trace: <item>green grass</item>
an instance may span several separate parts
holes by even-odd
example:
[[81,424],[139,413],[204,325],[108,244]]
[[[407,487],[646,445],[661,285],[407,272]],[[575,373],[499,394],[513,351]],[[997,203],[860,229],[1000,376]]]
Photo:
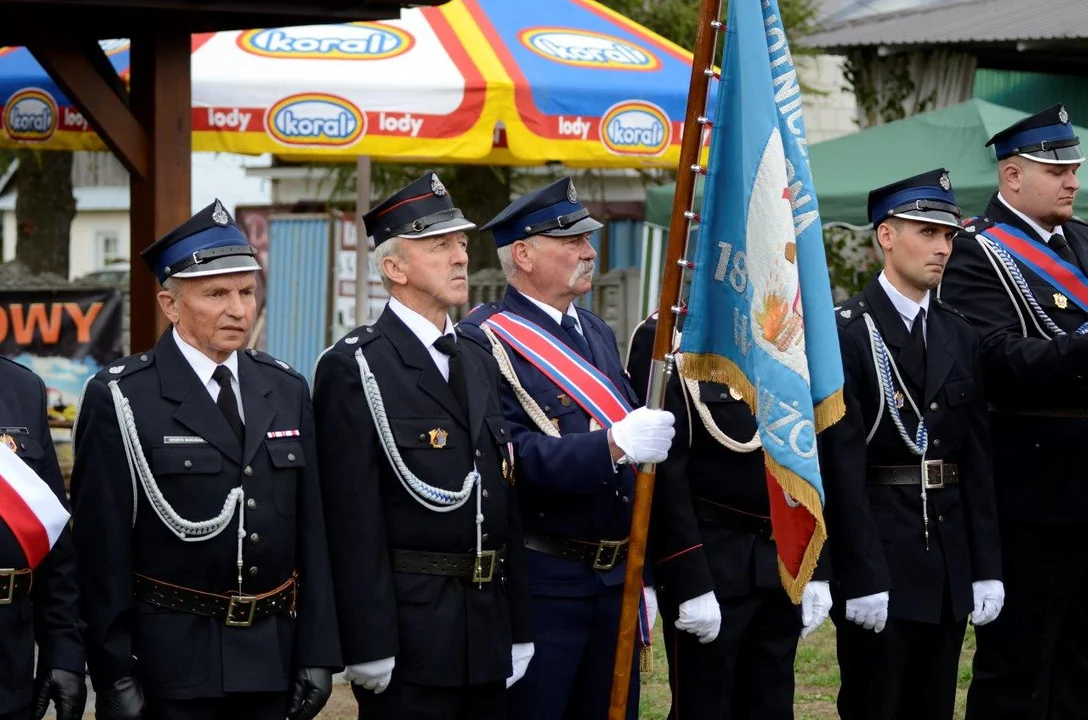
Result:
[[[823,720],[837,718],[835,703],[839,686],[839,674],[835,650],[835,628],[829,620],[814,634],[799,644],[795,664],[796,684],[794,701],[796,720]],[[658,627],[655,632],[654,671],[642,675],[639,720],[663,720],[667,717],[670,703],[666,658],[662,642],[662,634]],[[960,660],[955,720],[963,719],[967,688],[971,678],[971,661],[975,648],[974,630],[969,625]]]

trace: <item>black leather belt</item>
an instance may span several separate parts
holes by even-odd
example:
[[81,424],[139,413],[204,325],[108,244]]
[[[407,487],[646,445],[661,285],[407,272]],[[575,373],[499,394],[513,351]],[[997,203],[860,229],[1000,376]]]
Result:
[[272,591],[255,596],[215,594],[174,585],[139,574],[134,574],[134,596],[138,600],[160,608],[210,617],[222,620],[230,627],[250,627],[255,620],[287,612],[294,618],[296,598],[296,580],[294,576]]
[[[921,483],[921,469],[919,465],[906,465],[902,466],[870,466],[867,471],[867,483],[871,485],[895,485],[916,486]],[[958,466],[941,460],[926,460],[924,464],[926,472],[925,481],[925,489],[940,489],[948,485],[959,484]]]
[[9,605],[28,596],[32,588],[33,582],[33,575],[31,569],[0,569],[0,606]]
[[498,550],[485,550],[479,556],[475,553],[448,553],[394,549],[391,553],[391,565],[394,572],[461,577],[476,583],[492,582],[497,568],[501,576],[506,553],[505,547]]
[[589,564],[596,570],[610,570],[626,558],[628,550],[628,539],[616,540],[582,541],[555,536],[525,533],[525,548],[556,557]]
[[693,497],[696,517],[704,522],[741,532],[754,534],[765,540],[771,540],[773,536],[770,517],[746,512],[702,498]]

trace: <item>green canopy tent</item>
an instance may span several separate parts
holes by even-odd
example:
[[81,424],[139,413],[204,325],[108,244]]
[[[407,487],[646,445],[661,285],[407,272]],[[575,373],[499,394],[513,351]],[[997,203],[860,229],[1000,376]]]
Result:
[[[1030,114],[977,99],[972,99],[960,104],[914,116],[813,145],[810,149],[811,165],[822,221],[860,226],[868,225],[866,214],[868,191],[902,178],[939,167],[947,168],[960,205],[967,214],[981,213],[996,188],[996,162],[992,148],[984,147],[989,137]],[[649,188],[646,193],[642,293],[644,309],[656,307],[656,284],[671,214],[675,183]],[[1087,192],[1079,194],[1075,208],[1077,216],[1088,217],[1088,196]],[[1088,144],[1088,130],[1075,126],[1076,133]],[[696,207],[701,206],[702,186],[699,182],[696,193]]]

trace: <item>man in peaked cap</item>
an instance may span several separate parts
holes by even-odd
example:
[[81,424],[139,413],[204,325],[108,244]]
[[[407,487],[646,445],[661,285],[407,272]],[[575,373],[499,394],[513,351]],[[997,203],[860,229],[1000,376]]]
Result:
[[995,479],[1008,601],[999,621],[979,630],[966,716],[973,720],[1009,718],[1060,718],[1084,716],[1081,686],[1088,675],[1088,558],[1081,548],[1088,491],[1080,470],[1088,437],[1088,283],[1088,226],[1073,218],[1080,164],[1085,160],[1064,106],[1056,105],[1011,126],[989,140],[997,156],[998,190],[982,214],[963,223],[940,293],[974,324],[982,338],[994,448]]
[[947,172],[939,168],[871,191],[867,210],[884,255],[884,269],[861,293],[844,303],[836,312],[844,373],[845,418],[824,433],[822,444],[828,532],[834,576],[832,618],[837,627],[837,651],[841,674],[838,710],[844,720],[951,719],[954,712],[959,656],[969,613],[976,627],[986,625],[999,615],[1004,597],[978,334],[962,316],[931,293],[939,284],[961,216]]
[[110,719],[238,717],[273,720],[314,718],[331,694],[331,672],[341,664],[318,472],[315,427],[305,379],[282,362],[252,350],[242,352],[255,312],[255,259],[243,233],[218,200],[144,250],[140,255],[162,285],[157,301],[171,324],[154,348],[120,360],[96,375],[87,383],[74,429],[73,530],[77,549],[90,672],[97,692],[97,716]]
[[[509,285],[503,301],[478,307],[458,326],[495,356],[503,370],[502,405],[512,429],[519,459],[518,483],[525,533],[536,634],[536,656],[527,675],[511,692],[510,717],[603,719],[608,711],[631,518],[636,463],[664,461],[673,435],[673,415],[640,407],[619,356],[614,333],[602,319],[573,305],[575,300],[591,290],[595,253],[588,237],[601,226],[579,201],[572,179],[563,178],[515,201],[481,229],[492,231]],[[651,588],[645,594],[643,637],[646,641],[656,610],[656,599]],[[635,718],[638,706],[638,668],[633,669],[627,717]]]
[[475,227],[455,206],[437,175],[429,171],[364,216],[365,225],[375,244],[374,256],[391,298],[376,323],[353,330],[322,355],[315,370],[314,401],[319,434],[318,455],[326,489],[326,513],[347,678],[352,682],[360,717],[388,720],[500,720],[506,716],[506,688],[520,679],[533,655],[532,628],[523,543],[514,485],[515,457],[498,395],[499,371],[487,353],[456,335],[447,311],[468,301],[466,231]]

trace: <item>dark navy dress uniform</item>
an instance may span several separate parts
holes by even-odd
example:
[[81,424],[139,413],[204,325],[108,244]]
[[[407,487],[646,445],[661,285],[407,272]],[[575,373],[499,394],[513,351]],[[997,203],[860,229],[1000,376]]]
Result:
[[[842,681],[837,707],[844,720],[951,718],[954,707],[958,662],[968,614],[973,610],[972,582],[1002,579],[978,334],[960,314],[930,294],[929,310],[914,317],[912,325],[923,321],[924,349],[914,346],[904,318],[879,280],[875,279],[861,293],[844,303],[836,312],[845,380],[846,415],[824,433],[822,446],[828,529],[834,572],[832,618],[837,627],[837,649]],[[888,215],[955,226],[958,210],[944,171],[933,171],[872,192],[869,215],[877,226]],[[889,591],[887,626],[878,634],[844,618],[847,600]],[[900,376],[882,395],[868,321],[872,322]],[[911,450],[892,420],[897,409],[907,435],[915,440],[918,420],[911,403],[920,410],[928,433],[925,473],[927,488],[922,490],[922,458]]]
[[[510,716],[518,718],[603,718],[607,713],[613,674],[635,474],[628,466],[613,466],[606,431],[591,432],[590,417],[564,390],[502,341],[519,382],[562,436],[550,437],[537,428],[507,382],[502,383],[502,410],[512,429],[518,460],[517,485],[525,532],[535,631],[535,655],[524,679],[511,688]],[[531,321],[571,350],[582,353],[635,407],[639,404],[619,356],[614,332],[601,318],[581,308],[576,309],[586,349],[579,351],[579,339],[523,294],[510,287],[501,302],[479,306],[457,326],[491,353],[492,347],[479,325],[496,313],[506,311]],[[496,243],[501,246],[528,236],[524,231],[542,222],[553,228],[542,233],[572,237],[600,228],[577,199],[570,180],[565,178],[517,200],[482,229],[495,228]],[[635,718],[638,706],[638,674],[634,658],[627,717]]]
[[[392,682],[381,694],[353,685],[361,718],[440,720],[491,720],[506,717],[506,680],[511,674],[512,644],[532,642],[533,632],[514,473],[520,473],[498,395],[498,370],[490,356],[473,343],[457,336],[456,345],[466,381],[466,409],[421,340],[397,313],[410,311],[392,300],[373,325],[356,328],[325,352],[316,366],[314,392],[322,475],[326,480],[326,511],[345,662],[348,666],[395,657]],[[470,228],[433,172],[396,193],[364,218],[377,244],[399,235],[402,243]],[[475,467],[481,479],[460,505],[450,502],[448,511],[425,506],[395,470],[384,446],[388,441],[409,473],[428,486],[452,493],[463,490],[466,477]],[[362,354],[374,375],[388,421],[385,440],[369,408],[356,354]]]
[[[340,652],[317,465],[316,434],[308,387],[303,376],[269,356],[252,350],[236,353],[243,436],[241,440],[182,351],[175,329],[169,329],[151,350],[122,359],[97,374],[86,387],[75,429],[75,462],[72,484],[75,534],[91,675],[98,693],[99,715],[115,716],[113,686],[134,677],[147,701],[144,717],[238,717],[283,718],[287,713],[290,693],[309,669],[340,667]],[[244,271],[252,259],[244,238],[217,201],[145,252],[145,259],[163,280],[163,266],[173,263],[171,277],[186,277],[185,268]],[[114,397],[114,385],[131,411],[136,472],[142,464],[154,481],[150,493],[142,478],[134,481]],[[219,533],[203,541],[187,541],[159,515],[195,522],[220,517],[227,515]],[[196,266],[184,263],[189,257],[202,261]]]
[[[1009,257],[1039,309],[1060,331],[1049,329],[1003,265],[978,235],[995,227],[1016,230],[1084,271],[1088,268],[1088,227],[1074,219],[1055,229],[1051,239],[995,194],[982,215],[965,222],[966,230],[958,237],[939,293],[972,321],[981,335],[993,440],[994,478],[1000,516],[1007,600],[1000,619],[980,629],[966,716],[973,719],[1082,717],[1081,685],[1088,674],[1088,558],[1081,549],[1085,526],[1083,507],[1088,498],[1080,469],[1088,442],[1088,338],[1076,333],[1088,320],[1088,313],[1022,261]],[[1020,154],[1024,161],[1068,166],[1084,160],[1065,109],[1058,104],[1024,120],[991,138],[999,159]]]
[[[35,644],[38,648],[38,676],[55,667],[84,677],[85,657],[80,630],[75,556],[69,529],[62,533],[47,556],[31,573],[23,550],[8,526],[0,519],[0,600],[0,718],[22,719],[32,717]],[[0,438],[46,482],[64,505],[68,505],[61,473],[49,430],[45,386],[39,377],[24,367],[5,358],[0,358]]]
[[[794,659],[802,626],[800,612],[782,588],[778,572],[777,552],[771,531],[768,491],[763,452],[757,440],[749,453],[728,448],[712,435],[695,404],[702,404],[716,430],[738,443],[749,443],[757,434],[757,421],[742,398],[723,383],[698,382],[693,393],[678,372],[674,372],[666,389],[664,408],[676,416],[677,437],[666,459],[657,468],[647,561],[652,564],[669,662],[672,703],[670,718],[725,720],[794,718]],[[695,635],[675,629],[680,603],[713,591],[721,611],[721,628],[716,640],[702,645]],[[643,394],[648,386],[657,313],[636,327],[629,350],[628,367],[634,388]],[[830,580],[828,563],[821,560],[813,579]]]

